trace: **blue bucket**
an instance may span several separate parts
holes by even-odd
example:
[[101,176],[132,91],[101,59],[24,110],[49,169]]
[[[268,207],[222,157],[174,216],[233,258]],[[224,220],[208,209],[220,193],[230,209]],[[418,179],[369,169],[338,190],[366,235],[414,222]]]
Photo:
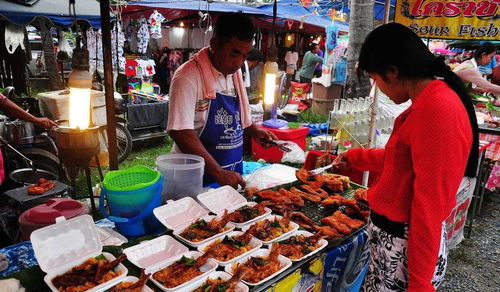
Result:
[[[113,191],[108,189],[103,185],[101,190],[99,207],[104,217],[115,223],[115,225],[120,233],[126,236],[139,236],[162,232],[164,228],[161,223],[157,220],[153,213],[154,208],[161,206],[161,193],[163,188],[162,183],[163,180],[161,176],[158,181],[149,186],[135,190],[123,191]],[[109,214],[104,206],[104,199],[107,199],[111,214]]]

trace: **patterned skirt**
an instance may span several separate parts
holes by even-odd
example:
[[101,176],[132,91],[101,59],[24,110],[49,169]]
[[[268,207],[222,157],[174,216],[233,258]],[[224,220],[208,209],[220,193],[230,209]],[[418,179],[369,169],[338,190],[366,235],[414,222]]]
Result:
[[[397,236],[384,230],[373,224],[372,220],[369,220],[368,225],[370,250],[371,254],[365,279],[362,287],[360,291],[369,292],[385,292],[406,291],[408,287],[409,274],[408,269],[408,264],[407,247],[409,224],[405,223],[395,223],[402,224],[402,232]],[[446,225],[443,221],[440,249],[437,263],[432,281],[432,285],[436,288],[441,284],[444,279],[447,262]]]

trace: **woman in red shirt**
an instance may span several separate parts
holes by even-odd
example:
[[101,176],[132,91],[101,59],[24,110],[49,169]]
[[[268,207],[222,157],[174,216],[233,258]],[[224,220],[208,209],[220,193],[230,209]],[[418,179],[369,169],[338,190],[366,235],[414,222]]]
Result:
[[413,104],[395,120],[393,133],[384,149],[352,149],[340,155],[334,165],[344,160],[353,167],[363,170],[381,170],[381,179],[367,192],[371,213],[368,225],[371,257],[362,291],[434,291],[444,278],[447,254],[445,221],[455,204],[455,197],[463,176],[475,176],[478,158],[478,139],[477,124],[472,103],[463,82],[446,66],[442,57],[435,57],[416,34],[402,24],[392,23],[378,27],[368,35],[361,49],[358,68],[370,74],[380,89],[398,105],[410,99]]

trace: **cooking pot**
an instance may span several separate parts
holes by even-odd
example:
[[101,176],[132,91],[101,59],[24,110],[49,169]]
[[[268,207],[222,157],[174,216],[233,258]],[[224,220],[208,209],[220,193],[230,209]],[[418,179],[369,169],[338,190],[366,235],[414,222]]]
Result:
[[11,144],[15,145],[19,145],[32,144],[35,138],[35,128],[33,123],[25,121],[19,120],[14,121],[4,122],[4,136],[7,141]]
[[56,143],[59,150],[59,156],[65,164],[71,163],[72,166],[75,163],[81,163],[85,166],[91,158],[99,154],[100,152],[100,146],[98,134],[100,130],[98,126],[85,129],[76,129],[60,126],[53,129],[52,132],[55,137]]
[[45,170],[40,169],[36,169],[36,171],[31,168],[22,168],[12,171],[9,175],[10,179],[16,183],[28,185],[32,184],[36,184],[40,178],[44,178],[50,180],[58,180],[58,175],[52,172]]

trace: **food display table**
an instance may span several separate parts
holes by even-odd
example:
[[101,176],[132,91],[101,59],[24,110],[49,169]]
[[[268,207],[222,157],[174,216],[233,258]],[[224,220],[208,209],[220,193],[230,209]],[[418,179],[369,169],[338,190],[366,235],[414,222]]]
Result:
[[[368,235],[364,225],[343,238],[329,240],[325,249],[300,261],[295,262],[289,267],[260,285],[251,287],[249,291],[358,291],[363,280],[366,267],[369,257],[369,252],[366,244]],[[24,242],[0,250],[1,252],[10,256],[14,253],[19,260],[11,262],[9,269],[0,274],[1,278],[18,278],[27,291],[50,291],[43,279],[45,274],[40,268],[34,256],[31,242]],[[170,230],[165,233],[152,235],[136,238],[129,238],[129,241],[119,246],[104,246],[101,252],[106,252],[118,257],[125,249],[166,234],[172,236],[172,231]],[[140,276],[139,268],[126,259],[123,263],[128,270],[128,276]],[[112,223],[105,219],[94,223],[100,227],[113,227]],[[147,285],[156,291],[161,291],[149,280]],[[301,210],[305,213],[310,207],[307,205]],[[223,267],[218,266],[217,271],[223,271]],[[193,252],[196,248],[189,247]],[[355,191],[351,191],[350,196]],[[181,289],[177,291],[185,291]]]

